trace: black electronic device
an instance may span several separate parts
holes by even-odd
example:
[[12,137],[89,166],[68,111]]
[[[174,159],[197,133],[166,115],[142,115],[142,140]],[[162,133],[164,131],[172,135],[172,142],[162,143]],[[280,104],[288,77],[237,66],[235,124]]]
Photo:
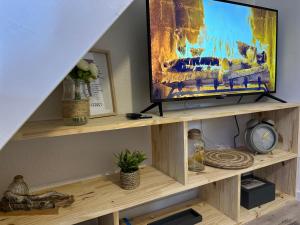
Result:
[[241,185],[241,204],[244,208],[251,209],[272,201],[275,200],[275,184],[260,178],[256,177],[252,175],[248,175],[246,176],[242,176]]
[[[149,66],[150,84],[150,97],[152,104],[140,113],[144,113],[158,106],[160,116],[163,116],[163,102],[195,99],[212,97],[219,99],[229,96],[258,94],[257,102],[265,96],[281,102],[287,102],[271,94],[276,93],[277,79],[277,44],[278,22],[278,10],[226,0],[206,0],[172,1],[168,3],[157,4],[157,0],[146,0],[147,6]],[[267,26],[261,27],[262,22]]]
[[184,211],[182,211],[177,213],[161,219],[157,221],[147,224],[149,225],[194,225],[199,223],[202,222],[202,217],[199,213],[192,209],[188,209]]
[[[152,103],[198,98],[221,97],[233,95],[258,94],[265,96],[276,92],[277,63],[278,10],[225,0],[197,0],[163,2],[157,5],[157,0],[147,0],[148,34],[149,45],[150,93]],[[152,106],[160,106],[157,104]]]
[[127,118],[132,120],[145,119],[152,118],[152,117],[151,115],[147,115],[139,113],[127,113],[126,116]]

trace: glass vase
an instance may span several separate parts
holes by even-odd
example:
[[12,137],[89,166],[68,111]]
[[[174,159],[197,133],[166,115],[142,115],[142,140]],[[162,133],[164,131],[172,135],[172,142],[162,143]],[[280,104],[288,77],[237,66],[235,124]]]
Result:
[[77,80],[79,79],[74,80],[70,77],[68,76],[63,82],[63,117],[64,123],[65,125],[74,126],[83,125],[87,123],[89,118],[90,113],[89,106],[89,98],[87,94],[86,93],[86,84],[81,80]]
[[190,129],[188,133],[188,146],[189,150],[188,167],[190,171],[197,172],[204,171],[205,169],[205,146],[204,141],[202,137],[201,131],[197,129]]

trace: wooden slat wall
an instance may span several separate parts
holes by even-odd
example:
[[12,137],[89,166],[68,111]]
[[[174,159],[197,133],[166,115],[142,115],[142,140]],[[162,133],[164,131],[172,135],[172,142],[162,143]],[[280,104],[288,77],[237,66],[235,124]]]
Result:
[[254,114],[254,117],[261,119],[265,118],[274,120],[275,122],[275,127],[279,134],[279,136],[280,148],[285,150],[288,151],[298,154],[299,148],[299,133],[300,135],[299,128],[299,109],[298,107],[296,108],[284,109],[280,110],[264,112]]
[[177,123],[161,125],[152,126],[151,132],[152,136],[152,165],[156,168],[160,170],[178,181],[183,184],[187,184],[188,169],[187,162],[187,154],[188,149],[187,142],[187,122],[180,122],[182,123]]
[[119,214],[118,212],[114,212],[114,213],[106,215],[107,216],[103,216],[98,219],[98,225],[119,225]]
[[241,189],[240,182],[240,175],[216,182],[200,187],[199,196],[200,198],[213,206],[235,221],[239,221],[240,211],[240,187]]
[[263,178],[271,182],[275,183],[276,187],[277,190],[292,196],[296,196],[296,191],[297,169],[297,159],[293,159],[288,161],[269,166],[258,170],[254,171],[254,174],[259,177]]

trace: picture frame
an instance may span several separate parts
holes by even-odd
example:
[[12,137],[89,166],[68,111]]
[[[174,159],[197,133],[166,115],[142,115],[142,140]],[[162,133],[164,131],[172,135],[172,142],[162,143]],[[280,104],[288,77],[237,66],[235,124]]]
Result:
[[87,85],[88,93],[90,93],[90,118],[96,118],[109,116],[113,116],[117,114],[116,109],[116,104],[114,86],[113,82],[112,71],[111,58],[110,51],[98,49],[93,48],[82,58],[86,60],[90,63],[92,62],[95,63],[98,69],[98,74],[96,79],[92,81]]

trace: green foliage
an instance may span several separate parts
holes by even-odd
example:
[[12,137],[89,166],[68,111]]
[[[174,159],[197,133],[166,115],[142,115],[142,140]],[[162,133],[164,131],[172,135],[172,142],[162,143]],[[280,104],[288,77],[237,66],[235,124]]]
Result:
[[89,71],[84,71],[80,69],[76,66],[75,66],[69,74],[70,77],[74,80],[81,80],[85,82],[86,83],[90,83],[91,78],[92,79],[96,79],[96,77]]
[[142,162],[146,160],[146,156],[145,154],[138,151],[131,152],[127,149],[118,154],[115,154],[115,156],[117,160],[117,164],[121,169],[121,171],[125,173],[129,173],[134,172],[138,170],[139,166]]

